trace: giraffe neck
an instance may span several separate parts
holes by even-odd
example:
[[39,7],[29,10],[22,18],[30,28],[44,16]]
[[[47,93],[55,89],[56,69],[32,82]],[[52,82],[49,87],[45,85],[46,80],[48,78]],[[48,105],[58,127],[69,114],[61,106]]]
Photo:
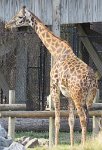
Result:
[[55,36],[42,22],[35,16],[33,16],[32,21],[32,26],[35,31],[45,46],[49,51],[50,52],[52,56],[57,57],[62,55],[59,55],[64,53],[67,54],[72,53],[72,49],[70,47],[66,42],[62,40],[58,37]]

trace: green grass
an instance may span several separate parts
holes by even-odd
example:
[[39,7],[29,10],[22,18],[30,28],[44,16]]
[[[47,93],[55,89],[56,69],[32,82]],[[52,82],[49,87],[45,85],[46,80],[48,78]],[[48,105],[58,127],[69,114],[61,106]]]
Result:
[[[85,146],[80,145],[82,144],[78,145],[78,144],[72,147],[68,145],[62,145],[55,147],[54,147],[50,150],[102,150],[102,142],[98,142],[97,140],[90,140],[86,142]],[[30,149],[26,149],[29,150],[48,150],[48,148],[44,148],[36,147],[38,148]]]
[[43,138],[48,139],[48,132],[37,132],[31,131],[29,132],[16,132],[16,139],[24,136],[34,138]]
[[[31,131],[29,132],[17,132],[16,135],[16,139],[21,137],[24,136],[34,138],[43,138],[48,139],[49,137],[49,133],[47,132],[35,132]],[[70,144],[70,134],[66,132],[60,132],[60,134],[59,138],[60,144]],[[75,143],[80,143],[81,139],[81,133],[79,132],[75,132],[74,136],[75,140]],[[91,132],[88,132],[88,134],[87,138],[90,138],[91,136]]]
[[[87,137],[87,141],[84,147],[80,144],[81,134],[82,133],[76,132],[75,133],[75,143],[78,143],[74,145],[72,149],[71,146],[69,144],[69,133],[64,132],[60,132],[60,145],[56,147],[54,147],[50,150],[102,150],[102,133],[99,139],[99,137],[93,140],[92,141],[91,135],[93,135],[89,132]],[[28,136],[27,137],[29,136],[33,138],[47,138],[48,140],[48,132],[19,132],[17,133],[16,134],[16,138],[24,136]],[[37,148],[27,149],[28,150],[48,150],[48,148],[42,147],[35,147]]]

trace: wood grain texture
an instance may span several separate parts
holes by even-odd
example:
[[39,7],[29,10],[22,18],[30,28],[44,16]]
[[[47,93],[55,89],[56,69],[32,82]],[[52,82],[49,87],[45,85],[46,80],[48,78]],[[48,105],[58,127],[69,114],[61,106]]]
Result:
[[[19,118],[44,118],[55,117],[55,111],[0,111],[0,117],[4,117],[4,118],[9,117],[16,118],[14,117]],[[89,116],[92,117],[92,116],[101,117],[102,115],[102,110],[91,110],[93,111],[89,111]],[[60,112],[61,117],[68,117],[69,115],[68,111],[64,110]],[[76,111],[74,112],[75,116],[78,116]]]
[[[61,0],[60,8],[61,18],[61,24],[77,23],[90,22],[101,22],[102,20],[102,0]],[[6,21],[10,20],[16,13],[16,12],[20,10],[23,5],[27,5],[25,6],[30,10],[37,16],[47,25],[52,25],[52,12],[53,14],[52,0],[16,0],[0,0],[0,18]]]

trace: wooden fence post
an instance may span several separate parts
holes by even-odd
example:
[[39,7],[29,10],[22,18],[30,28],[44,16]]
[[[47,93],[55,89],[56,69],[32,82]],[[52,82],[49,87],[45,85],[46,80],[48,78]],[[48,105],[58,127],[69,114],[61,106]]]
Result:
[[[53,117],[49,117],[49,148],[52,148],[54,141],[54,118]],[[49,94],[48,98],[49,106],[49,110],[52,111],[53,109],[52,105],[51,96]]]
[[[99,132],[100,128],[99,127],[99,117],[97,117],[93,116],[93,138],[95,138],[95,137]],[[98,88],[97,92],[94,102],[95,103],[97,103],[99,100],[99,90]]]
[[[15,139],[15,118],[9,117],[8,120],[8,135],[13,139]],[[15,90],[9,90],[9,104],[14,104],[15,102]]]
[[[53,1],[52,2],[52,13],[53,11],[52,18],[52,30],[55,35],[60,37],[60,0],[55,0]],[[54,126],[55,128],[54,123],[54,119],[51,117],[49,117],[49,148],[52,148],[54,142],[53,137],[54,139]],[[49,105],[50,111],[53,110],[53,103],[51,99],[52,99],[50,95],[49,101]],[[51,57],[51,69],[53,67],[54,61],[53,57]],[[51,80],[50,83],[51,85]]]

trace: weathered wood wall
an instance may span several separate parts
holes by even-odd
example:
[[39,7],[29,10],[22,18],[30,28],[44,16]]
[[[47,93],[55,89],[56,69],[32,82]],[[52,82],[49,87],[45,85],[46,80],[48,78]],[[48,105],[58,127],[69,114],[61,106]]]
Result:
[[[62,24],[75,23],[92,22],[101,22],[102,20],[102,0],[60,0],[61,4],[60,5],[61,23]],[[26,5],[29,10],[30,10],[41,19],[44,23],[48,25],[52,25],[53,6],[52,2],[55,0],[19,0],[0,0],[0,18],[6,21],[7,21],[13,17],[16,13],[16,12],[20,10],[20,8],[24,5]]]

